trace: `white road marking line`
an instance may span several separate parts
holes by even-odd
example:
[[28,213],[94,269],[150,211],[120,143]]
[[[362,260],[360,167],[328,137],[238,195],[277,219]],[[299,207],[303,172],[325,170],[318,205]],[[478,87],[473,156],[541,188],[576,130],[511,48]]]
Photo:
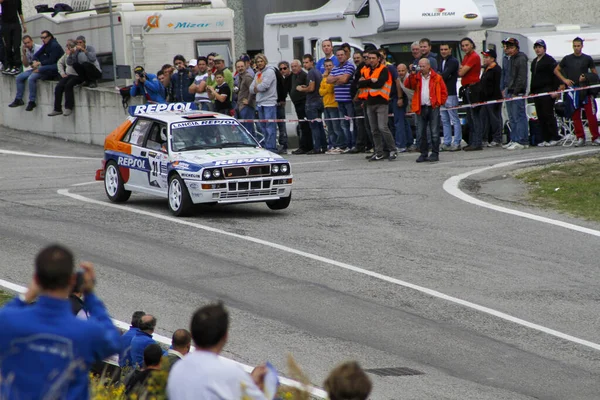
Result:
[[[296,381],[280,376],[279,381],[284,385],[297,388],[304,390],[308,390],[311,394],[321,399],[327,399],[327,393],[321,389],[311,386],[307,387]],[[0,286],[18,293],[25,293],[28,288],[0,279]],[[151,335],[153,339],[168,346],[171,346],[171,338],[156,334]],[[225,357],[221,356],[220,357],[238,365],[246,371],[246,372],[251,373],[254,367],[247,365]],[[115,326],[126,331],[130,328],[129,324],[112,318],[112,320]],[[195,348],[192,346],[191,351]]]
[[378,279],[390,283],[418,291],[427,295],[444,300],[512,322],[529,328],[600,351],[600,345],[550,328],[521,319],[500,311],[461,299],[430,289],[378,273],[348,264],[286,246],[249,236],[242,235],[203,225],[179,218],[157,214],[147,211],[92,199],[80,195],[69,193],[69,189],[60,189],[56,193],[76,200],[138,214],[183,225],[213,233],[232,237],[262,245],[334,266]]
[[71,187],[77,187],[90,185],[100,183],[102,183],[102,181],[92,181],[88,182],[85,182],[76,184],[72,184]]
[[101,158],[83,157],[63,156],[49,155],[33,153],[25,152],[0,149],[0,154],[16,155],[23,156],[42,158],[65,159],[89,160],[101,161]]
[[563,153],[556,155],[530,159],[509,161],[478,169],[451,177],[444,182],[443,187],[446,192],[466,202],[496,211],[541,222],[600,237],[600,231],[565,222],[537,215],[515,210],[485,202],[467,194],[459,188],[460,182],[469,177],[489,170],[501,168],[521,163],[535,161],[549,160],[572,156],[598,152],[598,150],[587,150],[567,153]]

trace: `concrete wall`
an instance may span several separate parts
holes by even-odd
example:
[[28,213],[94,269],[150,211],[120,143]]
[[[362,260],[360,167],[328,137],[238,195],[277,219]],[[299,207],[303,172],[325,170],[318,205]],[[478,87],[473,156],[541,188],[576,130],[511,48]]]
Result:
[[[3,75],[0,78],[0,125],[10,128],[36,133],[42,135],[88,144],[103,145],[105,137],[114,129],[125,120],[127,115],[122,106],[121,96],[115,89],[103,88],[90,89],[86,88],[75,88],[75,109],[70,116],[62,116],[48,117],[47,114],[53,110],[55,81],[38,81],[37,106],[32,112],[25,111],[25,106],[11,108],[7,106],[15,99],[16,87],[15,77]],[[130,99],[129,105],[141,104],[141,98]],[[27,85],[23,101],[27,104],[28,98],[28,90]]]

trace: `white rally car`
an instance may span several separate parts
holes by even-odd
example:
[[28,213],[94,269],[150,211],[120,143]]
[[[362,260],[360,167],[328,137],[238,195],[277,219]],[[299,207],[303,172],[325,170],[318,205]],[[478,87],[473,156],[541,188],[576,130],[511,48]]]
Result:
[[[293,179],[289,162],[280,156],[264,149],[258,143],[236,119],[222,114],[199,111],[189,111],[184,102],[179,108],[169,104],[169,110],[162,110],[154,105],[131,107],[133,115],[105,138],[103,168],[97,171],[96,179],[103,180],[107,197],[114,202],[123,202],[129,199],[132,192],[139,192],[168,198],[168,205],[173,214],[180,216],[188,214],[194,204],[223,204],[257,202],[265,202],[270,209],[279,210],[286,208],[290,205]],[[145,112],[152,106],[154,113]]]

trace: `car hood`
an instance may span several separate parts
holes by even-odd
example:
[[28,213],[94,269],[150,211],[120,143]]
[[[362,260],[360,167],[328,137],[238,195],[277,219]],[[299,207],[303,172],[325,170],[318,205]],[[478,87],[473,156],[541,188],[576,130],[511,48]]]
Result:
[[255,148],[249,147],[247,148],[219,149],[209,150],[202,150],[188,151],[174,154],[172,160],[172,165],[176,168],[180,165],[193,164],[202,167],[210,167],[232,165],[240,165],[275,162],[286,162],[284,158],[277,154],[261,148]]

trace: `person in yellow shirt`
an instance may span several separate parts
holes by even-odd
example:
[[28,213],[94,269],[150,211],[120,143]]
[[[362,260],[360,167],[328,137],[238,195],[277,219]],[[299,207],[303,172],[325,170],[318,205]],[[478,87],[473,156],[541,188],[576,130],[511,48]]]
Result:
[[329,150],[324,154],[340,154],[343,152],[342,147],[345,147],[345,137],[342,130],[340,119],[340,114],[338,108],[338,104],[335,100],[334,89],[334,85],[326,83],[326,79],[329,75],[334,67],[334,64],[332,60],[325,60],[324,64],[325,68],[325,72],[319,88],[319,95],[323,98],[324,110],[324,115],[326,122],[329,140]]

